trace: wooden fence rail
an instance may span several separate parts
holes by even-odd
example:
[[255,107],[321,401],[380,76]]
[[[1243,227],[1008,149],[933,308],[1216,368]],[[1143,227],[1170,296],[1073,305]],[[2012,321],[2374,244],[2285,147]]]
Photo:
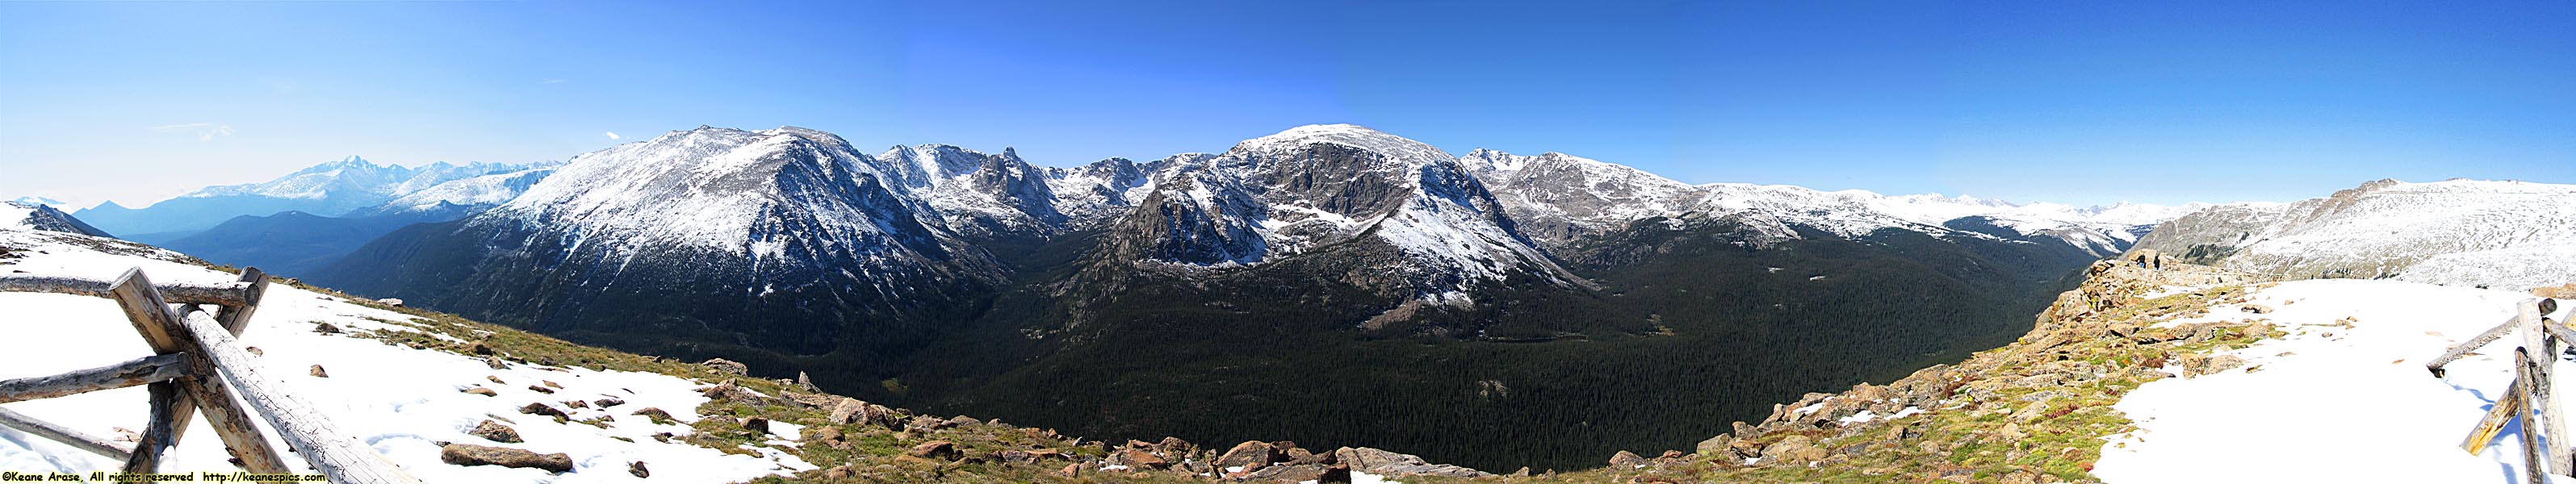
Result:
[[[240,467],[254,474],[292,473],[253,419],[265,420],[299,457],[334,483],[414,483],[418,482],[366,445],[344,435],[311,406],[260,373],[260,367],[236,341],[265,293],[268,278],[256,268],[245,269],[238,281],[214,284],[154,284],[137,268],[109,280],[56,276],[0,275],[0,292],[37,292],[81,295],[113,299],[155,356],[52,376],[0,380],[0,403],[143,385],[150,397],[148,422],[131,449],[0,408],[0,424],[126,462],[123,473],[156,473],[196,416],[202,415]],[[211,316],[202,305],[220,306]]]
[[2477,349],[2509,335],[2520,334],[2522,344],[2514,349],[2514,380],[2462,443],[2462,449],[2473,454],[2483,450],[2508,422],[2519,422],[2524,451],[2526,483],[2544,483],[2548,474],[2567,475],[2576,469],[2576,443],[2569,440],[2570,428],[2576,421],[2568,421],[2554,401],[2554,366],[2559,361],[2561,344],[2576,344],[2576,332],[2544,316],[2557,310],[2557,302],[2548,298],[2540,298],[2517,304],[2515,315],[2503,323],[2449,350],[2427,364],[2427,369],[2438,378],[2445,376],[2444,366]]

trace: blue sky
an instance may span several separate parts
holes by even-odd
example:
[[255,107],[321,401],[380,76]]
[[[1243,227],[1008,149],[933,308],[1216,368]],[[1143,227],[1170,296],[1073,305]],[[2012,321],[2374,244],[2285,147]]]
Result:
[[1638,167],[1687,182],[1749,182],[2075,203],[2285,200],[2319,196],[2372,179],[2434,180],[2458,177],[2576,183],[2576,4],[2145,2],[1661,2],[1188,2],[654,3],[650,2],[262,3],[0,3],[0,196],[45,195],[85,207],[110,198],[135,206],[207,184],[255,182],[351,154],[396,163],[557,160],[587,151],[702,124],[751,128],[798,125],[836,132],[865,147],[941,142],[996,152],[1006,146],[1047,165],[1227,149],[1233,142],[1303,124],[1355,122],[1460,152],[1479,147],[1526,153],[1559,151]]

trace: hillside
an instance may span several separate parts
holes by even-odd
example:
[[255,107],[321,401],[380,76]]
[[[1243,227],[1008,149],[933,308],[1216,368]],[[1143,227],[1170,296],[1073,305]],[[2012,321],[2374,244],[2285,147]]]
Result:
[[[1611,455],[1608,468],[1543,477],[1532,482],[2095,482],[2122,483],[2219,482],[2518,482],[2522,453],[2513,429],[2472,455],[2457,448],[2462,438],[2513,378],[2504,341],[2447,366],[2444,378],[2426,373],[2423,363],[2509,317],[2528,294],[2393,281],[2327,280],[2264,282],[2233,271],[2174,263],[2156,271],[2106,261],[2093,267],[2081,288],[2063,294],[2022,339],[1953,364],[1936,365],[1884,385],[1862,384],[1840,393],[1818,393],[1774,406],[1770,416],[1701,442],[1694,449]],[[2576,362],[2559,359],[2560,372],[2576,369]]]
[[2456,179],[2423,184],[2381,179],[2323,197],[2282,204],[2230,204],[2211,207],[2165,222],[2137,243],[2137,248],[2155,250],[2191,262],[2289,277],[2384,278],[2444,285],[2519,290],[2576,281],[2576,265],[2541,263],[2576,258],[2576,185]]
[[[1213,480],[1232,466],[1236,476],[1272,482],[1433,474],[1476,475],[1474,471],[1369,448],[1303,449],[1285,441],[1207,448],[1171,438],[1153,442],[1108,443],[963,416],[934,417],[821,392],[797,381],[755,378],[738,362],[694,364],[575,345],[543,336],[305,286],[289,278],[272,286],[240,340],[273,375],[297,375],[279,383],[324,411],[324,416],[424,482],[772,482],[1176,482]],[[38,376],[116,363],[144,353],[112,301],[59,294],[0,293],[0,307],[30,318],[8,322],[13,341],[45,341],[45,345],[17,345],[0,360],[0,379]],[[234,273],[176,253],[112,239],[0,226],[0,274],[106,277],[137,267],[161,282],[232,281]],[[92,434],[130,443],[146,414],[144,387],[9,403],[6,408]],[[8,428],[0,428],[0,468],[18,472],[112,472],[122,464]],[[443,453],[451,442],[560,454],[565,470],[448,463]],[[230,472],[221,444],[200,418],[165,468],[174,471]],[[269,430],[274,448],[288,448]],[[290,467],[310,471],[289,455]]]

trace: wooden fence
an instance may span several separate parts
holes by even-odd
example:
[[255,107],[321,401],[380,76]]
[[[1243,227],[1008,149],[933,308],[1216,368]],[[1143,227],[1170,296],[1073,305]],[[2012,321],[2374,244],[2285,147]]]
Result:
[[[246,328],[267,288],[267,277],[256,268],[245,269],[237,281],[218,284],[154,284],[137,267],[110,281],[73,277],[12,275],[0,276],[0,292],[42,292],[91,296],[113,299],[155,355],[107,366],[50,376],[0,381],[0,403],[62,396],[124,387],[146,386],[150,400],[148,422],[137,443],[129,447],[0,408],[0,424],[125,462],[122,473],[153,473],[163,470],[163,462],[196,416],[202,414],[241,470],[254,474],[292,474],[253,419],[254,414],[277,431],[293,452],[333,483],[418,483],[367,445],[343,434],[309,404],[261,374],[261,368],[234,339]],[[217,306],[214,315],[205,312],[208,305]]]
[[2553,403],[2553,369],[2561,354],[2561,343],[2576,344],[2576,332],[2544,316],[2555,311],[2558,303],[2548,298],[2540,298],[2519,303],[2516,316],[2453,348],[2426,365],[2437,378],[2445,375],[2445,365],[2497,340],[2516,333],[2523,337],[2522,345],[2515,349],[2515,379],[2460,445],[2465,451],[2475,454],[2487,446],[2509,421],[2519,422],[2526,462],[2525,483],[2545,483],[2547,474],[2567,475],[2576,468],[2576,443],[2568,440],[2569,426],[2576,423],[2565,419],[2559,407]]

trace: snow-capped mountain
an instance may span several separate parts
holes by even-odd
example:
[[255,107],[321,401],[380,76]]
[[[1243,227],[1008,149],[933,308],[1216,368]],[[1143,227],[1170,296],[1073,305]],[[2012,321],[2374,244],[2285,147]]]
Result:
[[2163,223],[2137,245],[2189,261],[2294,278],[2334,277],[2385,278],[2449,285],[2522,289],[2576,282],[2576,265],[2553,263],[2576,258],[2576,185],[2456,179],[2426,184],[2381,179],[2319,198],[2289,203],[2248,203],[2213,206]]
[[440,162],[417,168],[375,163],[353,155],[342,160],[316,165],[267,182],[207,187],[141,208],[127,208],[112,201],[74,213],[110,231],[141,236],[146,243],[173,239],[243,215],[265,215],[286,211],[301,211],[324,216],[338,216],[374,206],[451,181],[490,174],[522,171],[534,166],[477,162],[463,165]]
[[1068,220],[1054,205],[1055,198],[1046,169],[1027,163],[1012,149],[989,155],[953,145],[898,146],[874,158],[901,191],[928,204],[927,214],[937,223],[967,234],[982,236],[1013,234],[1049,235]]
[[[946,166],[888,163],[853,149],[845,140],[825,132],[789,127],[759,131],[701,127],[579,155],[504,205],[455,223],[410,226],[369,244],[342,262],[313,276],[345,288],[404,297],[478,316],[584,330],[635,331],[636,322],[607,315],[663,314],[649,325],[676,324],[673,336],[705,335],[705,339],[808,352],[826,351],[845,333],[919,323],[998,275],[990,256],[949,228],[928,199],[942,184],[921,174],[968,173],[954,178],[961,190],[977,187],[968,168],[1009,163],[994,157],[970,157],[956,150]],[[905,161],[938,161],[936,155]]]
[[357,210],[345,215],[353,217],[363,217],[402,213],[443,213],[468,214],[502,204],[514,199],[554,172],[553,168],[532,168],[523,170],[499,172],[452,180],[408,193],[378,205]]
[[1357,269],[1355,280],[1377,280],[1376,290],[1401,289],[1425,299],[1465,302],[1472,285],[1499,282],[1514,274],[1529,274],[1564,285],[1581,281],[1558,266],[1531,239],[1521,234],[1499,200],[1468,168],[1446,153],[1419,142],[1352,125],[1304,126],[1243,142],[1223,154],[1158,179],[1138,208],[1112,228],[1111,257],[1174,268],[1216,268],[1254,266],[1327,248],[1382,246],[1401,256]]
[[107,233],[89,225],[71,215],[56,209],[49,205],[25,203],[17,201],[0,202],[0,229],[30,230],[60,232],[102,237],[113,237]]
[[1069,228],[1082,229],[1104,225],[1122,215],[1149,193],[1158,174],[1204,162],[1216,155],[1203,153],[1183,153],[1153,161],[1140,163],[1123,158],[1112,158],[1077,167],[1063,168],[1047,168],[1048,184],[1055,198],[1053,206],[1068,218]]
[[[1629,167],[1553,152],[1528,157],[1478,148],[1458,160],[1490,185],[1528,234],[1545,243],[1560,247],[1627,226],[1631,222],[1652,217],[1696,213],[1739,222],[1766,239],[1798,238],[1793,226],[1810,227],[1847,238],[1859,238],[1884,228],[1954,236],[1993,236],[1974,229],[1987,225],[2012,230],[2010,235],[2051,237],[2104,257],[2122,251],[2154,224],[2201,206],[2171,207],[2124,203],[2108,207],[2077,207],[2048,203],[2019,204],[1967,196],[1915,195],[1888,196],[1862,190],[1822,191],[1797,186],[1718,183],[1692,186]],[[1963,219],[1974,219],[1976,223],[1955,227]]]
[[1671,214],[1692,208],[1704,195],[1702,189],[1633,168],[1554,152],[1533,156],[1519,156],[1494,150],[1476,149],[1459,158],[1459,162],[1491,187],[1526,234],[1545,243],[1562,244],[1620,228],[1635,220]]

